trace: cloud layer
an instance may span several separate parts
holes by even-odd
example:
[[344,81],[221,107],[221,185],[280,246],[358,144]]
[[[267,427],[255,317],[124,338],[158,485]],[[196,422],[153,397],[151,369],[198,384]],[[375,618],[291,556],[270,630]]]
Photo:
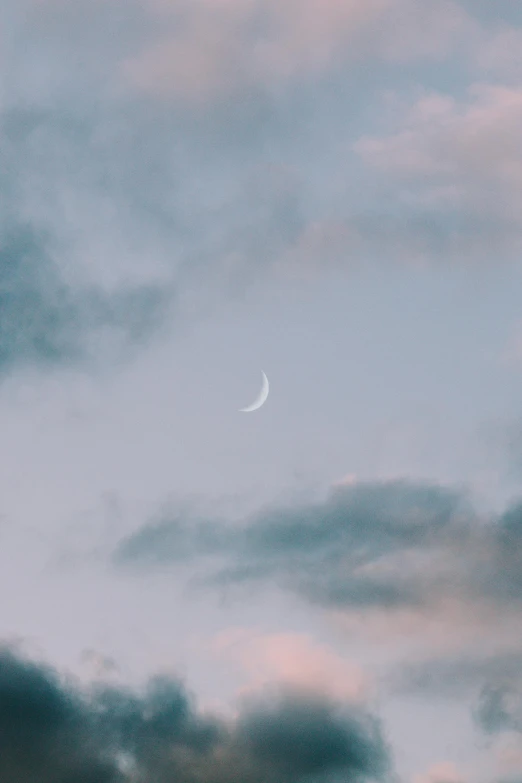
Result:
[[[0,283],[5,304],[0,330],[1,360],[73,354],[99,325],[134,336],[136,311],[141,325],[163,315],[165,291],[175,292],[178,309],[188,318],[224,293],[236,295],[270,272],[314,273],[328,265],[351,270],[358,262],[518,258],[521,243],[520,70],[515,48],[520,36],[520,18],[501,4],[493,20],[482,4],[401,0],[373,0],[364,4],[334,0],[223,1],[147,0],[65,3],[23,1],[3,8],[3,83],[0,107],[2,182]],[[7,261],[21,235],[41,271],[7,272]],[[423,80],[434,62],[441,66],[439,84],[423,87]],[[454,95],[442,77],[447,66],[457,75]],[[70,281],[95,284],[70,293]],[[126,289],[107,299],[106,288]]]

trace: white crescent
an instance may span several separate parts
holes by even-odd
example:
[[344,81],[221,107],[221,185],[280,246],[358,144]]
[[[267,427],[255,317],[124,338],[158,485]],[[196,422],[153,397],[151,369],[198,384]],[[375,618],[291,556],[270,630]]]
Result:
[[250,406],[240,409],[239,413],[240,412],[251,412],[256,410],[260,408],[265,402],[268,396],[269,392],[269,383],[266,374],[262,372],[263,381],[261,390],[258,396],[254,402]]

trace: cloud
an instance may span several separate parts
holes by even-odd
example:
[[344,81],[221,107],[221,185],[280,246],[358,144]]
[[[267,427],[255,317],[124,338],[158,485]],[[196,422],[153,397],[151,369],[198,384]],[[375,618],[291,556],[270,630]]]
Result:
[[446,762],[441,762],[434,765],[425,773],[414,778],[414,783],[465,783],[465,779],[461,775],[453,763]]
[[198,712],[181,683],[161,678],[151,679],[142,693],[100,686],[88,692],[62,681],[55,671],[22,659],[5,649],[0,656],[0,778],[7,783],[51,783],[58,780],[68,783],[80,781],[102,783],[167,783],[172,780],[228,783],[237,780],[253,783],[328,781],[338,776],[355,781],[383,779],[389,769],[389,755],[379,724],[362,710],[346,709],[328,700],[295,693],[280,695],[279,700],[251,702],[233,723]]
[[369,685],[368,679],[358,666],[336,653],[327,646],[315,643],[308,635],[293,633],[265,634],[242,628],[221,631],[213,641],[212,647],[218,654],[230,658],[240,664],[250,679],[243,690],[249,692],[274,683],[280,683],[308,692],[325,694],[351,702],[361,701],[368,695]]
[[138,54],[124,63],[124,71],[133,84],[155,95],[170,99],[174,97],[205,104],[228,98],[232,95],[260,90],[280,90],[282,84],[305,79],[341,65],[370,58],[399,62],[412,59],[442,56],[464,36],[471,24],[466,14],[457,4],[424,2],[421,6],[411,0],[371,0],[363,5],[353,1],[329,0],[290,0],[262,2],[257,0],[216,2],[202,1],[195,3],[145,3],[151,11],[161,15],[164,26],[163,36],[149,44]]
[[386,770],[386,753],[377,723],[372,719],[355,722],[349,719],[346,726],[339,722],[328,707],[305,696],[282,703],[276,713],[268,704],[247,713],[239,732],[245,744],[251,748],[255,756],[267,766],[269,771],[286,774],[288,779],[321,778],[322,773],[342,772],[356,780],[370,776],[378,779]]
[[[482,689],[479,704],[476,711],[477,720],[483,729],[490,734],[510,730],[522,733],[522,675],[519,674],[514,683],[508,684],[500,684],[489,681]],[[519,660],[519,667],[518,674],[522,667],[522,660]]]
[[[83,100],[73,99],[62,84],[62,91],[25,99],[22,88],[0,107],[0,161],[4,174],[1,185],[0,230],[0,364],[5,372],[21,362],[46,364],[75,361],[107,351],[111,356],[136,345],[169,317],[190,320],[221,296],[237,295],[266,269],[270,269],[286,246],[294,242],[303,226],[297,187],[283,166],[261,165],[234,149],[219,119],[204,129],[192,127],[190,118],[148,110],[133,98],[104,96],[98,86],[77,81]],[[239,118],[236,130],[251,120]],[[238,162],[241,168],[239,182],[235,181]],[[207,161],[201,162],[201,150],[206,150]],[[215,184],[200,190],[202,181]],[[171,137],[179,138],[173,149]]]
[[[400,608],[425,605],[431,595],[434,583],[442,582],[440,571],[444,572],[450,564],[444,561],[448,540],[457,547],[465,546],[469,537],[467,522],[471,514],[460,492],[440,487],[399,481],[349,484],[334,487],[324,502],[300,507],[265,508],[239,528],[209,520],[162,518],[147,525],[122,542],[114,556],[118,564],[162,564],[204,555],[225,557],[222,566],[216,565],[216,578],[222,583],[239,583],[251,579],[274,580],[294,589],[314,602],[331,607],[343,606]],[[417,566],[417,560],[424,565],[421,571]]]
[[81,661],[87,668],[91,670],[91,674],[100,678],[105,678],[118,672],[118,667],[115,660],[92,649],[86,649],[81,656]]
[[[0,243],[4,253],[0,276],[5,314],[0,322],[0,351],[4,372],[19,361],[64,361],[100,350],[100,344],[133,345],[176,308],[176,319],[194,319],[223,296],[240,296],[246,288],[275,275],[316,274],[331,266],[351,270],[357,261],[382,257],[401,263],[412,258],[481,257],[495,249],[509,255],[520,246],[520,95],[517,87],[477,85],[464,102],[440,93],[426,95],[405,113],[401,104],[395,133],[361,131],[361,123],[374,113],[376,97],[388,83],[391,64],[400,69],[428,58],[464,57],[478,30],[469,4],[412,0],[324,1],[152,0],[65,3],[25,1],[2,7],[3,70],[10,75],[0,97],[1,182]],[[7,271],[5,259],[23,241],[27,251],[18,275]],[[362,182],[363,197],[350,203],[345,184]]]
[[491,606],[519,607],[522,600],[522,503],[515,502],[496,518],[485,519],[477,512],[463,490],[408,480],[340,483],[333,487],[324,501],[301,506],[267,507],[238,525],[188,514],[170,517],[164,513],[122,541],[113,555],[117,565],[149,568],[194,562],[203,557],[207,568],[214,572],[213,583],[236,584],[251,580],[272,581],[293,590],[312,602],[331,608],[353,607],[392,611],[425,609],[455,601],[466,607],[473,602],[487,614]]
[[[352,479],[335,485],[321,502],[265,508],[238,524],[187,514],[176,517],[163,514],[120,542],[112,558],[117,568],[133,573],[185,568],[186,579],[199,589],[240,591],[247,584],[290,591],[314,607],[322,609],[349,638],[388,651],[377,674],[381,688],[395,694],[467,699],[472,707],[485,687],[517,689],[521,687],[520,611],[522,602],[522,504],[514,502],[501,514],[480,515],[463,489],[403,480],[360,482]],[[248,660],[260,662],[261,670],[269,658],[284,667],[285,648],[293,643],[282,638],[279,642],[254,644]]]
[[519,84],[522,76],[522,57],[521,53],[522,31],[520,27],[507,25],[503,25],[494,35],[484,42],[477,54],[477,64],[485,73],[496,76],[500,76],[511,84]]
[[354,150],[369,167],[381,177],[382,192],[393,193],[410,216],[441,227],[441,235],[455,256],[463,253],[467,256],[481,257],[480,242],[488,255],[495,247],[514,256],[521,244],[522,162],[518,140],[522,127],[522,92],[519,87],[496,84],[474,84],[469,88],[467,97],[463,100],[441,93],[425,93],[412,105],[397,104],[398,130],[390,135],[361,137],[354,145]]
[[[391,171],[404,176],[405,180],[429,176],[428,189],[441,181],[455,186],[455,197],[473,197],[472,184],[495,186],[503,189],[513,188],[518,195],[522,179],[522,168],[519,148],[516,141],[522,118],[522,94],[520,90],[499,85],[477,84],[470,87],[467,101],[461,103],[453,97],[435,93],[423,96],[411,107],[405,119],[403,129],[393,136],[378,138],[362,138],[355,148],[367,162],[384,171]],[[486,203],[488,207],[494,205],[492,199]],[[477,199],[483,198],[484,194],[480,191]],[[433,184],[433,175],[440,181]],[[518,216],[518,210],[514,209],[513,214]],[[438,195],[434,188],[433,198]]]
[[140,342],[154,329],[167,301],[164,291],[154,285],[124,287],[111,295],[94,286],[75,287],[69,286],[53,263],[48,241],[29,226],[10,226],[10,230],[0,240],[0,375],[19,365],[35,364],[46,366],[78,362],[103,353],[100,349],[100,340],[112,342],[117,353]]
[[111,215],[97,221],[111,194],[100,195],[96,185],[97,174],[105,167],[92,147],[93,119],[87,110],[85,118],[77,107],[52,106],[25,105],[19,97],[0,107],[0,161],[4,174],[0,188],[0,373],[5,374],[20,365],[51,366],[103,359],[114,359],[137,347],[153,333],[169,311],[175,296],[174,287],[156,274],[135,275],[129,263],[117,261],[107,245],[101,249],[100,237],[107,233]]
[[477,649],[477,640],[458,656],[451,650],[433,652],[421,659],[400,664],[388,679],[388,684],[396,692],[435,699],[466,700],[472,707],[473,716],[477,726],[490,735],[508,731],[522,731],[522,653],[519,629],[511,646],[506,648],[506,642],[493,626],[485,630],[492,635],[497,648],[485,653]]

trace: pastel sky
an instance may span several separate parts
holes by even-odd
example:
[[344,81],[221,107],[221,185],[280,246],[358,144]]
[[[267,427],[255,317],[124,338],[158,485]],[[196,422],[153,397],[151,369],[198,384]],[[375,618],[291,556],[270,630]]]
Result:
[[[522,2],[509,0],[3,0],[0,12],[0,781],[11,783],[522,783]],[[238,413],[258,394],[263,370],[271,381],[268,401],[256,413]]]

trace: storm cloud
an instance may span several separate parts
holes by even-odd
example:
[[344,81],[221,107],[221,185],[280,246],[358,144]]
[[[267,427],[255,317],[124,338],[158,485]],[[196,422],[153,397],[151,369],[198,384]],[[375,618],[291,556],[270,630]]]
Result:
[[87,783],[166,783],[198,780],[204,783],[226,783],[239,780],[254,783],[349,780],[354,782],[386,779],[390,769],[389,754],[379,723],[362,711],[298,693],[281,694],[280,699],[249,704],[234,722],[200,713],[180,681],[152,678],[142,692],[100,686],[84,692],[67,683],[53,670],[22,659],[4,649],[0,655],[0,776],[5,783],[77,783],[81,781]]

